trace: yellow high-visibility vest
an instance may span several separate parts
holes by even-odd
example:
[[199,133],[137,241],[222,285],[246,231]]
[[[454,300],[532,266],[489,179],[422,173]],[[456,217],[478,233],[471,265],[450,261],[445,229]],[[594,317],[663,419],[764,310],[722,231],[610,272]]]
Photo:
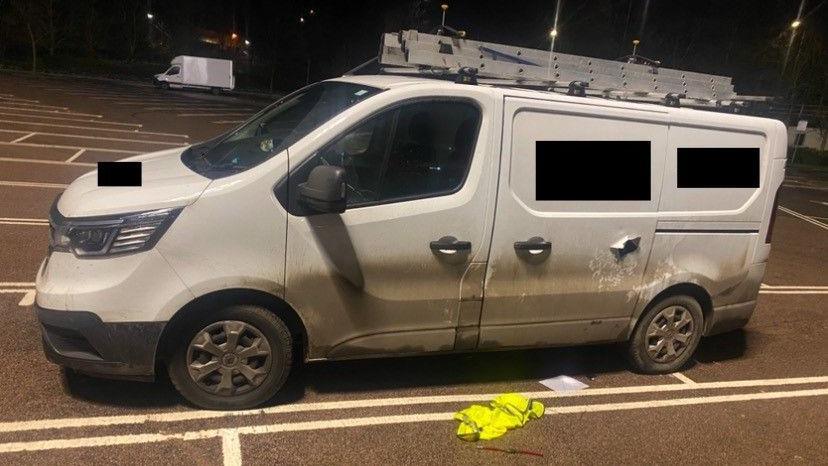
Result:
[[458,437],[467,441],[488,440],[503,436],[508,430],[524,426],[529,420],[541,417],[544,412],[544,405],[538,401],[530,400],[519,394],[511,393],[498,396],[490,402],[489,406],[473,405],[454,414],[454,419],[461,422],[457,431]]

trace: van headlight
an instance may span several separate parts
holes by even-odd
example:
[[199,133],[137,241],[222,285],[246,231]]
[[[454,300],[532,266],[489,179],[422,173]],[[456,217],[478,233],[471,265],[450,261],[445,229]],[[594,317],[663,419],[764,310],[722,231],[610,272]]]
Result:
[[178,215],[182,209],[164,209],[113,216],[74,218],[62,217],[54,204],[50,217],[50,250],[55,251],[71,252],[80,257],[95,257],[133,253],[147,250],[153,247]]

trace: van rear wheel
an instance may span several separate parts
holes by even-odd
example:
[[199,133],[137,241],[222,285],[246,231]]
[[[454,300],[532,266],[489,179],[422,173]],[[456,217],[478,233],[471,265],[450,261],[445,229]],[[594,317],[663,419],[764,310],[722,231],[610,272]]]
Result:
[[284,384],[290,371],[292,356],[292,344],[290,332],[284,322],[268,310],[254,306],[234,305],[196,319],[186,327],[168,365],[169,376],[178,391],[192,404],[209,409],[245,409],[255,407],[271,399]]
[[628,358],[635,369],[643,373],[654,374],[672,373],[682,368],[691,358],[699,343],[703,327],[703,313],[700,305],[692,296],[678,295],[665,298],[652,305],[640,318],[628,344]]

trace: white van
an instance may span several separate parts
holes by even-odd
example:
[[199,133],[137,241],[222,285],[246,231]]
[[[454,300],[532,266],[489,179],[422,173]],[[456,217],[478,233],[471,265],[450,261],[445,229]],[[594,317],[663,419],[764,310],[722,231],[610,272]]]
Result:
[[173,149],[127,159],[142,162],[142,187],[98,187],[95,172],[81,176],[64,191],[51,210],[51,248],[38,273],[36,307],[48,359],[93,375],[151,379],[163,367],[181,393],[194,404],[210,408],[248,408],[265,402],[283,386],[292,362],[489,350],[626,341],[633,368],[644,373],[674,372],[689,360],[701,337],[745,326],[753,311],[768,256],[776,193],[784,177],[786,135],[783,123],[768,119],[511,88],[461,84],[432,79],[381,75],[344,77],[310,85],[276,102],[231,133],[185,149]]
[[233,90],[235,85],[233,71],[233,62],[229,60],[190,56],[176,56],[171,61],[170,66],[164,73],[156,74],[153,80],[155,85],[164,89],[175,88],[187,88],[208,89],[215,93]]

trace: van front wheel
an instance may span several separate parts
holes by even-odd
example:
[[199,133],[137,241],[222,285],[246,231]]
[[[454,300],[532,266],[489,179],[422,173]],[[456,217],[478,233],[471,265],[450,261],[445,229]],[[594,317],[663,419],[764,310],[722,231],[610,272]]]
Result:
[[699,343],[703,327],[703,315],[700,304],[692,297],[681,295],[664,298],[656,303],[640,317],[632,336],[628,344],[628,357],[634,368],[643,373],[654,374],[672,373],[682,368],[691,358]]
[[292,359],[292,344],[290,332],[284,322],[268,310],[254,306],[238,305],[225,308],[194,320],[186,329],[168,365],[170,378],[177,389],[188,401],[200,407],[211,409],[244,409],[256,407],[272,398],[283,385],[289,373]]

